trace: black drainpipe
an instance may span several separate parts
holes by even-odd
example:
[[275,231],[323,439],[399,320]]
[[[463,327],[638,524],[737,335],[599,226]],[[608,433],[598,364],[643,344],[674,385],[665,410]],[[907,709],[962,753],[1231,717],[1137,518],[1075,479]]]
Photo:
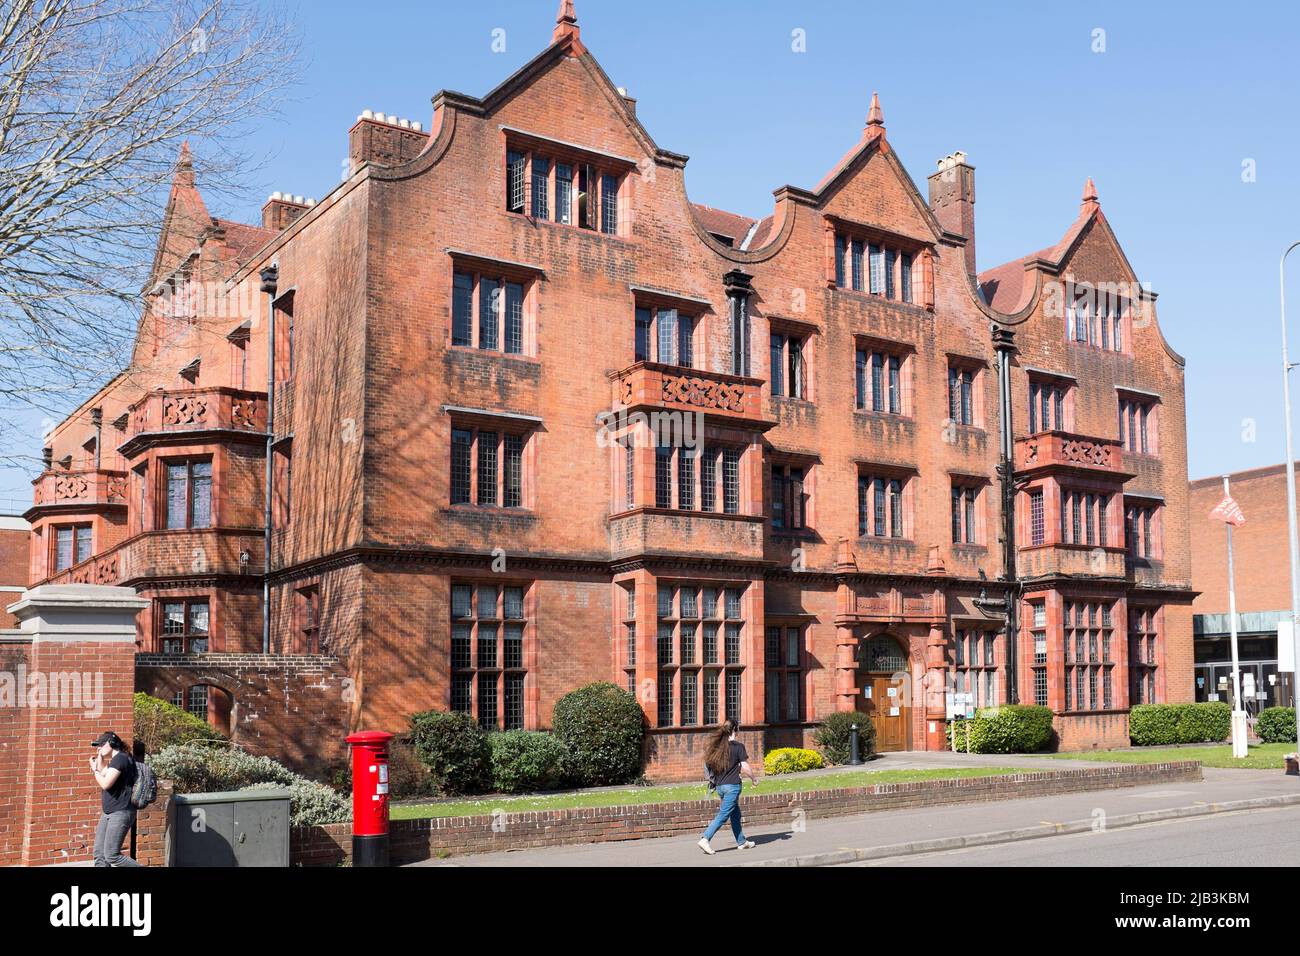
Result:
[[1018,616],[1020,597],[1016,566],[1014,452],[1013,423],[1010,371],[1012,357],[1018,353],[1012,331],[995,323],[992,328],[992,339],[997,358],[998,389],[1000,410],[1000,459],[998,467],[1002,509],[1003,558],[1004,563],[1006,648],[1007,664],[1007,703],[1019,703]]
[[261,284],[260,290],[268,296],[268,369],[266,427],[267,431],[265,473],[264,519],[265,523],[262,628],[262,652],[267,655],[270,651],[270,606],[269,579],[271,570],[272,544],[272,485],[273,479],[272,448],[274,440],[275,332],[275,313],[274,304],[278,283],[278,266],[274,263],[260,271]]

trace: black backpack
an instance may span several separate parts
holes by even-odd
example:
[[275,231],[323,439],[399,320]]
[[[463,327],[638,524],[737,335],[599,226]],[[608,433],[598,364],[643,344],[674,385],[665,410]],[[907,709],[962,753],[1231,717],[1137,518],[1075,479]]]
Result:
[[141,761],[134,761],[135,779],[131,789],[131,805],[137,809],[143,809],[156,801],[157,797],[157,779],[152,769],[148,764]]

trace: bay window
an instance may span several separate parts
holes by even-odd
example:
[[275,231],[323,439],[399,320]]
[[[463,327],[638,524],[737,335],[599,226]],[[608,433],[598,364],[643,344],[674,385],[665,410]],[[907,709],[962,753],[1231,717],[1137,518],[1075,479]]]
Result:
[[165,525],[166,529],[205,528],[210,527],[212,522],[212,459],[193,459],[182,461],[170,461],[165,464],[165,484],[166,516]]

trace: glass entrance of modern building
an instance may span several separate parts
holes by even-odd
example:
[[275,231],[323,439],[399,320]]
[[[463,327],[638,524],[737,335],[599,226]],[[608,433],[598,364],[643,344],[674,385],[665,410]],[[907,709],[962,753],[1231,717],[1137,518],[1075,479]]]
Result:
[[[1279,706],[1281,688],[1277,681],[1277,661],[1243,661],[1239,663],[1241,675],[1244,708],[1250,716],[1255,716],[1266,707]],[[1232,666],[1230,661],[1216,661],[1197,664],[1195,674],[1195,698],[1198,702],[1217,701],[1232,703]]]

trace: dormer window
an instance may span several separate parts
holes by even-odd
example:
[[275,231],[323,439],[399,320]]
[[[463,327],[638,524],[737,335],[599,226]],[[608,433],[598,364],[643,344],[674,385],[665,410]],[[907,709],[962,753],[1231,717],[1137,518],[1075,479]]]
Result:
[[907,247],[907,240],[900,241],[873,234],[856,234],[846,229],[837,229],[835,235],[835,253],[834,278],[836,287],[877,295],[883,298],[910,304],[914,302],[914,272],[917,262],[916,249]]
[[1066,339],[1079,344],[1085,344],[1106,351],[1122,352],[1124,339],[1124,316],[1128,311],[1127,300],[1103,288],[1082,284],[1068,287],[1066,311]]
[[633,160],[589,150],[520,131],[509,130],[512,143],[506,154],[505,207],[508,212],[527,215],[537,221],[550,221],[612,235],[620,233],[620,195],[628,171],[636,166]]

